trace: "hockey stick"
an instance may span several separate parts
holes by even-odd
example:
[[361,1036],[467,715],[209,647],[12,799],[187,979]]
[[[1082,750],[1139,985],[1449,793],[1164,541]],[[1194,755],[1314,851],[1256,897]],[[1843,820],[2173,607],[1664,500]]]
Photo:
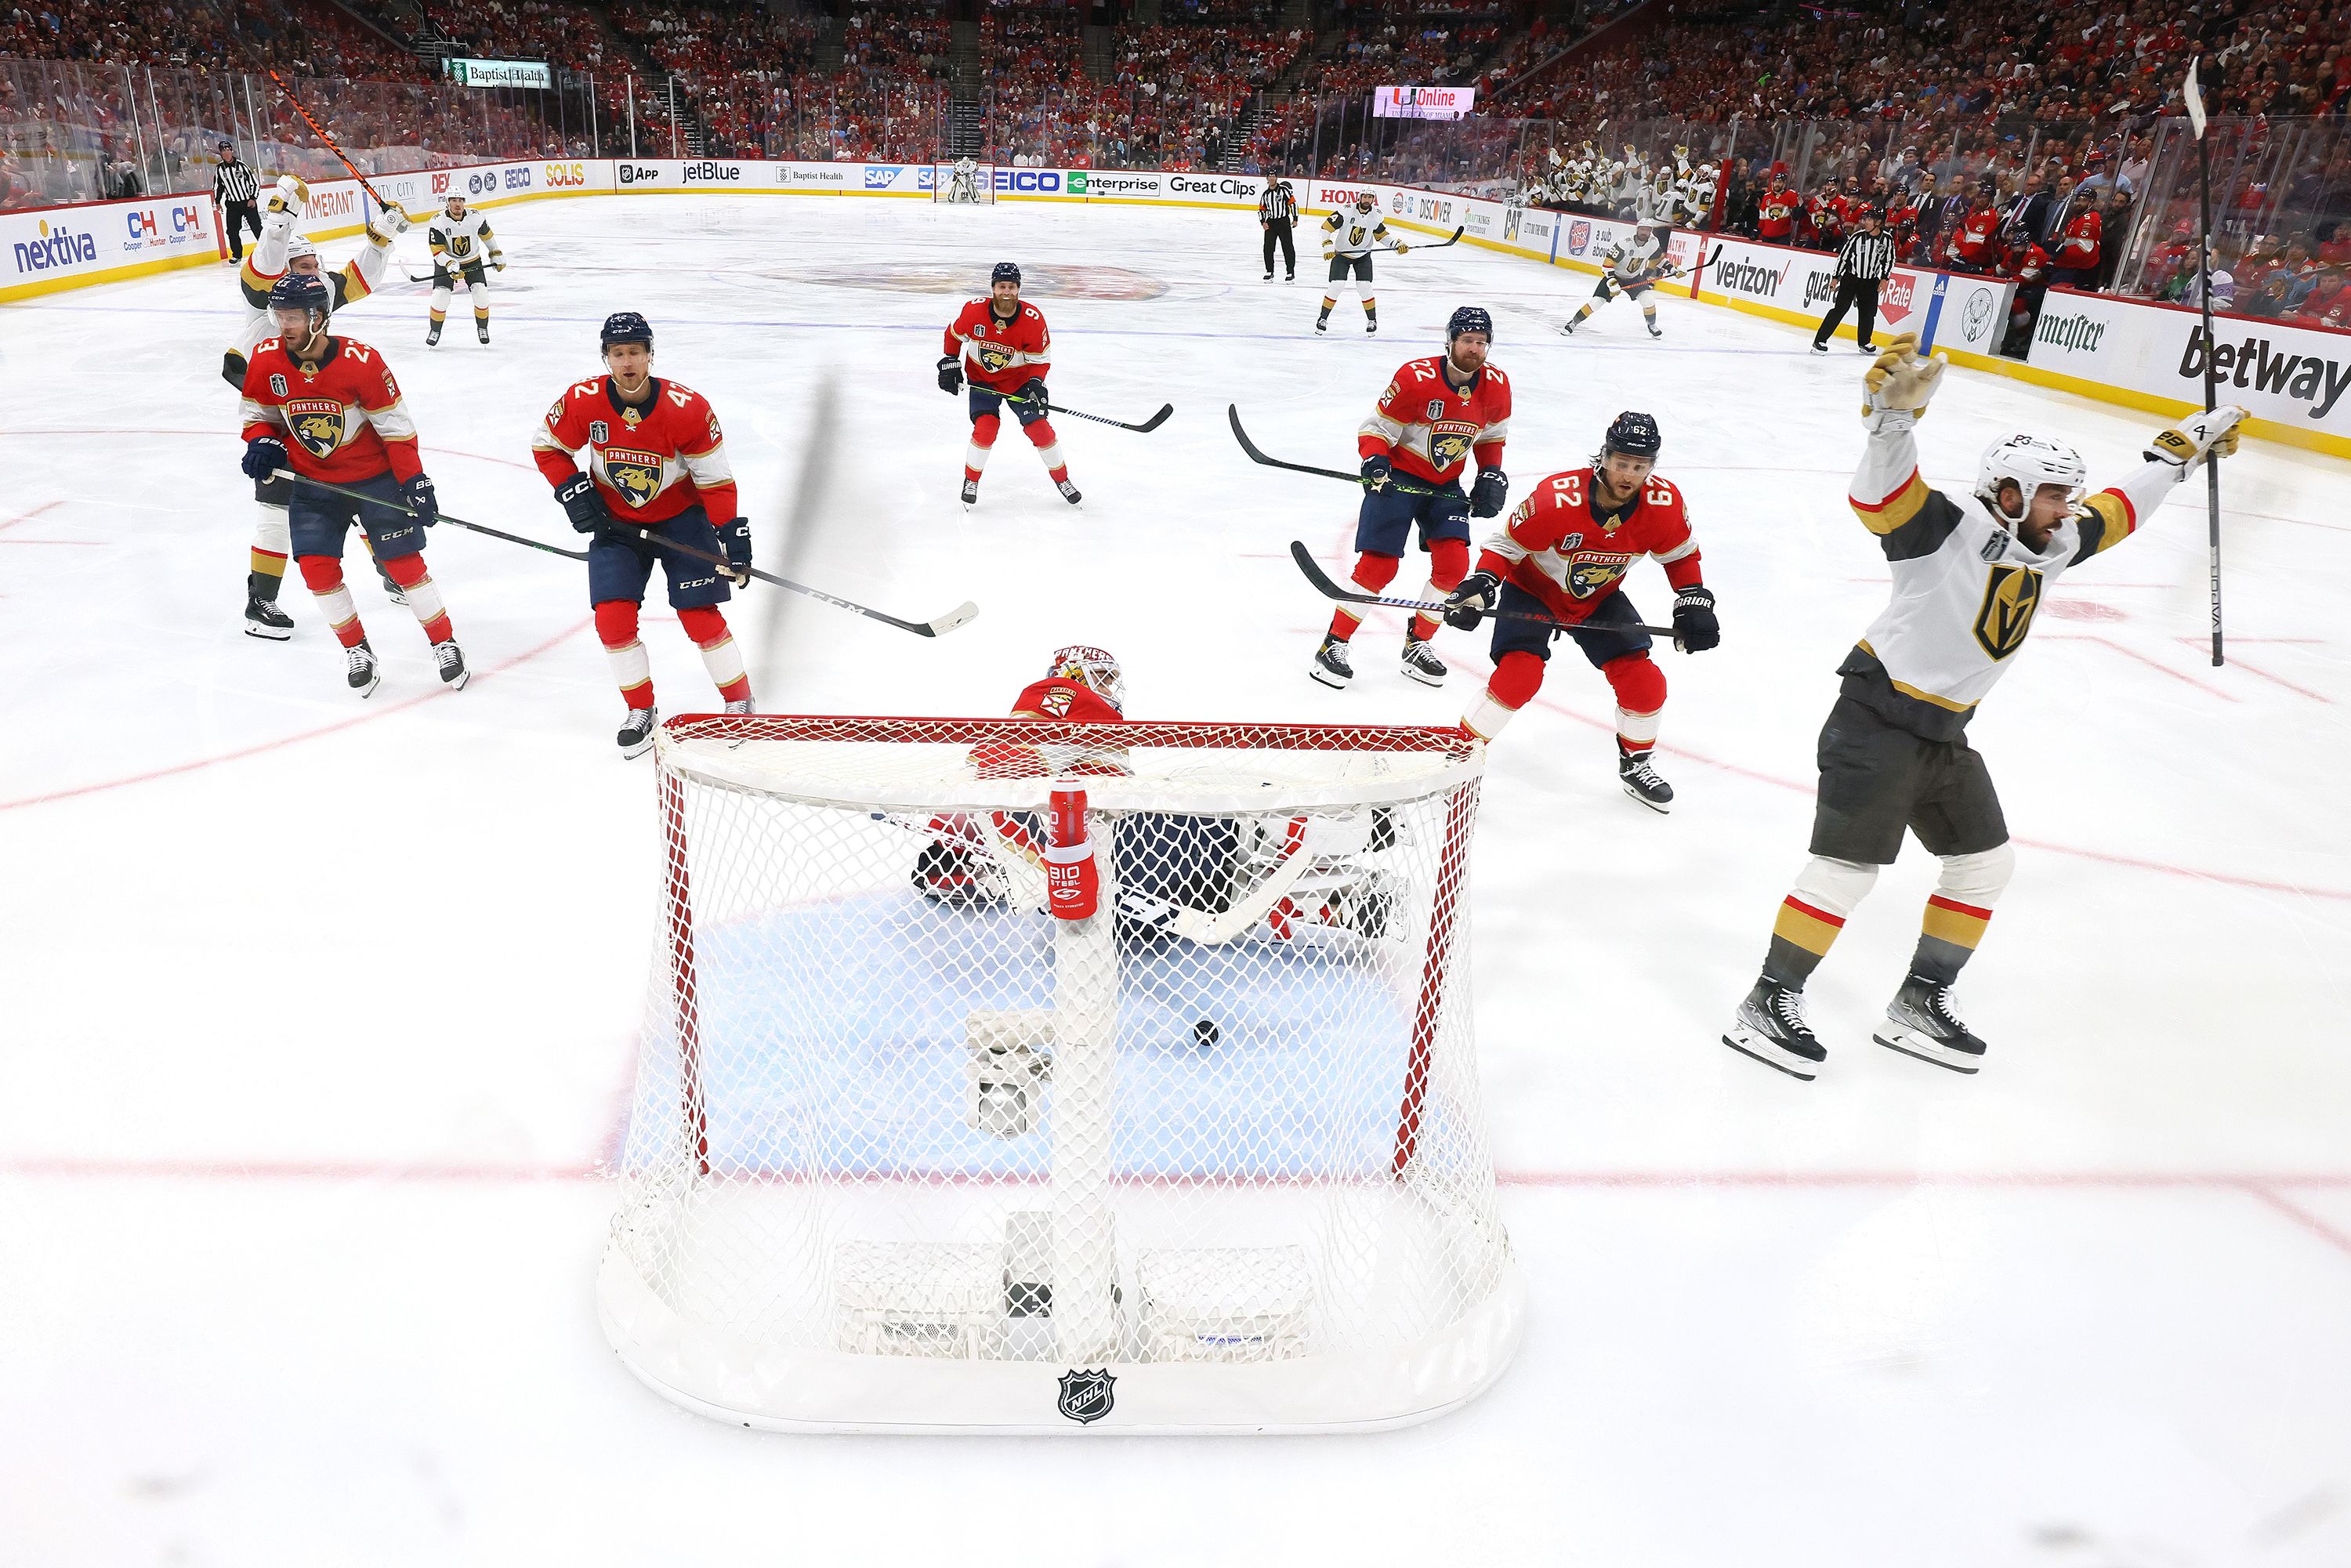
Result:
[[[455,527],[575,560],[587,561],[587,552],[570,550],[486,526],[470,522],[442,512],[437,520]],[[280,467],[273,476],[413,516],[413,509],[403,505],[387,502],[360,490],[313,478]]]
[[1174,905],[1138,895],[1123,910],[1143,919],[1165,918],[1167,930],[1206,946],[1227,944],[1249,932],[1292,891],[1319,861],[1361,852],[1370,841],[1374,828],[1368,813],[1359,821],[1309,816],[1302,824],[1298,840],[1271,872],[1249,894],[1220,914]]
[[[723,555],[707,552],[669,538],[634,538],[615,528],[611,537],[641,550],[656,546],[720,567],[732,576],[739,570],[750,577],[920,636],[937,637],[958,628],[977,617],[977,605],[969,601],[929,622],[907,621],[755,568],[735,569]],[[437,513],[436,521],[572,559],[586,561],[587,553],[569,550],[444,513]],[[364,492],[280,470],[277,473],[297,482],[413,516],[413,507],[385,502]]]
[[273,68],[265,68],[298,115],[327,149],[344,165],[381,209],[399,211],[404,221],[413,222],[403,207],[385,200],[371,183],[366,175],[343,152],[332,137],[295,95],[283,78]]
[[[1423,245],[1407,245],[1405,249],[1406,253],[1444,248],[1457,244],[1462,236],[1465,226],[1458,226],[1452,235],[1444,240]],[[1398,248],[1394,245],[1371,247],[1376,251],[1394,253]]]
[[[1247,434],[1238,419],[1237,405],[1228,404],[1228,419],[1234,434],[1249,457],[1259,465],[1334,479],[1360,486],[1365,482],[1360,475],[1276,459],[1262,452]],[[1388,484],[1402,493],[1413,495],[1432,495],[1437,493],[1433,487],[1408,483],[1392,475]]]
[[[1144,423],[1132,423],[1054,404],[1049,402],[1042,402],[1040,405],[1050,413],[1066,414],[1137,433],[1147,434],[1155,430],[1168,419],[1174,412],[1172,403],[1164,405]],[[1038,406],[1028,400],[1014,394],[1001,394],[1006,402],[1024,406]]]
[[[1442,620],[1448,607],[1442,602],[1377,594],[1343,588],[1324,572],[1302,543],[1294,540],[1290,548],[1292,558],[1313,586],[1327,598],[1343,602],[1405,609]],[[1533,622],[1573,633],[1640,632],[1670,639],[1677,635],[1672,628],[1634,622],[1577,623],[1563,622],[1552,615],[1496,609],[1480,611],[1482,616]]]
[[1722,244],[1718,243],[1712,254],[1708,256],[1694,268],[1685,268],[1677,265],[1671,267],[1670,275],[1676,278],[1686,277],[1704,273],[1720,259],[1724,247]]

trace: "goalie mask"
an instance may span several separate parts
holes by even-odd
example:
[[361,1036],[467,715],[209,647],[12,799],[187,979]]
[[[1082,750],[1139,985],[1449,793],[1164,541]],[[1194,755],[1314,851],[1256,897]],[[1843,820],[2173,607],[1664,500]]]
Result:
[[[2085,487],[2086,467],[2081,456],[2068,445],[2018,431],[1993,443],[1981,456],[1972,494],[1983,500],[2004,525],[2013,526],[2028,509],[2040,486],[2064,485],[2068,508],[2079,505]],[[2021,510],[2015,517],[2002,511],[1997,497],[2002,481],[2014,481],[2021,488]]]
[[1068,645],[1051,654],[1046,677],[1066,679],[1083,685],[1123,716],[1123,676],[1116,657],[1103,650],[1087,645]]

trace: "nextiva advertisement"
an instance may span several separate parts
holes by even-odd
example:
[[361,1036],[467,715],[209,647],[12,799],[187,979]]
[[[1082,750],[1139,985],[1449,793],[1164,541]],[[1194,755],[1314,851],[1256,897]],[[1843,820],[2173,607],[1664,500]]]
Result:
[[207,196],[181,195],[0,214],[0,298],[40,292],[65,283],[152,270],[161,266],[216,256],[219,245],[217,218]]

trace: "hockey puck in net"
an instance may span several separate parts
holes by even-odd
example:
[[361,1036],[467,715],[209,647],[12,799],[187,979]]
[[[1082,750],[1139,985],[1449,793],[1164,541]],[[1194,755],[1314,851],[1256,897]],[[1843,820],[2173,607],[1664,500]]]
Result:
[[1194,1024],[1193,1032],[1196,1044],[1202,1049],[1214,1048],[1220,1040],[1220,1029],[1213,1019],[1202,1019]]

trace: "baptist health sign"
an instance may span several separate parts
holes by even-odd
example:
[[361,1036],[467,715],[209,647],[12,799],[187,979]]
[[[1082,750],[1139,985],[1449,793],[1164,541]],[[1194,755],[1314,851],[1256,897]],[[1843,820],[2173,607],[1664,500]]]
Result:
[[552,88],[551,69],[545,62],[501,61],[452,58],[445,61],[449,78],[457,85],[477,88],[509,88],[544,89]]
[[1475,87],[1381,86],[1373,90],[1373,112],[1375,117],[1452,120],[1465,117],[1472,112],[1476,90]]

